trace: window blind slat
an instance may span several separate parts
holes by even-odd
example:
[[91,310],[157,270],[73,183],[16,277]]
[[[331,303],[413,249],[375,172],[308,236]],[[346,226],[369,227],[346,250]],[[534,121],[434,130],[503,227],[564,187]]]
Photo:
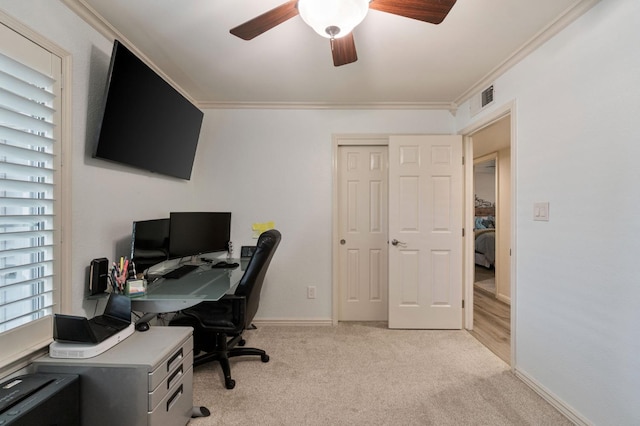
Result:
[[[39,278],[42,276],[46,276],[51,273],[52,265],[52,260],[45,260],[40,262],[10,267],[5,267],[4,269],[0,269],[0,277],[10,281],[12,274],[18,274],[35,269],[41,268],[47,272],[37,276]],[[35,278],[33,277],[26,277],[25,280]],[[12,279],[16,280],[19,278],[14,278]],[[8,282],[12,283],[11,281]]]
[[42,178],[49,182],[53,182],[53,174],[54,170],[45,168],[38,168],[26,165],[9,163],[0,161],[0,173],[5,174],[7,179],[26,180],[29,178],[38,179]]
[[[45,283],[45,285],[52,285],[51,283],[53,275],[44,275],[31,279],[27,279],[10,283],[11,284],[6,284],[1,287],[3,290],[8,289],[17,288],[21,286],[39,285],[41,283]],[[7,299],[7,302],[14,301],[14,299]]]
[[0,140],[4,140],[11,145],[25,147],[41,147],[45,149],[50,153],[53,149],[54,139],[41,135],[30,133],[0,125]]
[[6,309],[9,314],[0,323],[0,328],[4,325],[13,323],[15,325],[21,325],[32,320],[32,318],[37,317],[39,318],[52,313],[53,303],[52,291],[38,293],[38,297],[33,297],[9,304],[6,304]]
[[[11,192],[15,193],[20,192],[28,193],[37,192],[52,194],[53,192],[53,185],[43,182],[34,182],[14,180],[10,180],[8,179],[4,180],[0,179],[2,187],[7,193]],[[51,195],[47,198],[51,198]]]
[[30,129],[36,132],[49,133],[53,131],[55,127],[53,123],[35,118],[4,108],[0,105],[0,124],[11,123],[15,124],[11,127],[22,129]]
[[12,92],[4,89],[0,89],[0,107],[7,109],[21,112],[26,115],[44,118],[49,122],[51,122],[55,110],[43,104],[34,101],[30,99],[19,96]]
[[26,82],[7,73],[0,71],[0,86],[14,93],[20,93],[25,97],[33,100],[39,103],[51,103],[55,97],[55,95],[43,88]]
[[31,161],[48,163],[50,169],[52,166],[53,155],[50,153],[8,145],[6,144],[0,144],[0,157],[2,156],[6,157],[6,162],[17,163],[19,159],[26,159]]
[[55,83],[55,79],[13,59],[1,53],[0,54],[0,70],[3,70],[7,74],[15,76],[19,79],[29,82],[40,87],[50,87]]
[[53,201],[52,199],[34,199],[12,198],[4,198],[0,197],[0,208],[43,208],[45,211],[42,213],[48,214],[52,213]]
[[[17,232],[12,232],[6,233],[0,232],[0,242],[5,242],[15,240],[21,240],[35,238],[42,238],[50,240],[52,235],[52,231],[47,229],[39,231]],[[19,247],[32,247],[32,245],[24,245],[20,246],[14,246],[14,248]]]
[[53,223],[53,215],[0,215],[0,227],[7,225],[12,225],[13,228],[18,229],[22,229],[23,227],[26,229],[37,224],[44,223],[46,224],[46,229],[52,229]]

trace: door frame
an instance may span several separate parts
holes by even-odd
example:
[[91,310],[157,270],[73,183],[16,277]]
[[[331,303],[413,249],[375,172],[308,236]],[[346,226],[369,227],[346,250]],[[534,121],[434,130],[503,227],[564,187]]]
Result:
[[362,146],[388,146],[389,134],[334,134],[332,137],[332,241],[331,245],[332,249],[332,324],[337,326],[339,317],[339,258],[339,222],[338,217],[339,213],[338,208],[338,147],[351,145]]
[[517,156],[516,107],[516,101],[512,100],[484,117],[464,128],[459,132],[463,137],[463,150],[465,159],[465,187],[464,191],[465,203],[465,213],[464,225],[466,230],[464,240],[464,298],[465,302],[464,317],[464,323],[467,330],[473,330],[473,296],[474,258],[474,235],[473,231],[474,209],[473,170],[473,149],[472,134],[492,124],[508,115],[510,116],[510,135],[511,201],[510,205],[511,223],[510,229],[511,233],[510,244],[511,249],[510,266],[511,326],[511,369],[515,371],[516,365],[517,295],[516,277],[517,253],[517,185],[516,160]]

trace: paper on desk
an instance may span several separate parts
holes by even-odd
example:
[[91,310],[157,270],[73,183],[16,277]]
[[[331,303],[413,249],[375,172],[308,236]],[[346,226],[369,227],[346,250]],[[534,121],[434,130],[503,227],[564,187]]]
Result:
[[267,221],[269,222],[260,223],[256,223],[252,224],[253,238],[256,239],[258,238],[260,234],[268,230],[273,229],[275,228],[275,224],[274,221]]

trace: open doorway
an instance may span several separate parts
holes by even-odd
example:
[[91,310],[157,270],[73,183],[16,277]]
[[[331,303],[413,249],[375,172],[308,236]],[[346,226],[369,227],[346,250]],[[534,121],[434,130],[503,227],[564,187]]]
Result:
[[469,268],[473,276],[473,325],[470,333],[507,363],[511,363],[511,281],[510,277],[511,205],[511,116],[507,115],[471,134],[474,160],[473,185],[474,204],[473,209],[473,233],[474,247],[473,266]]

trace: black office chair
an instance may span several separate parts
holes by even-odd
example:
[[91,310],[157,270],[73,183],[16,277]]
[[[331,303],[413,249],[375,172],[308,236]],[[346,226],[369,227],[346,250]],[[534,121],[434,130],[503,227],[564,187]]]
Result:
[[[244,347],[245,341],[242,337],[243,330],[255,327],[251,324],[258,309],[261,289],[268,267],[281,239],[280,231],[274,229],[263,232],[259,237],[255,250],[233,295],[227,295],[215,302],[203,302],[193,307],[181,311],[170,321],[169,326],[192,326],[194,330],[194,367],[207,362],[217,360],[223,369],[226,389],[233,389],[236,383],[231,377],[229,358],[244,355],[255,355],[261,357],[262,362],[269,362],[269,357],[264,350]],[[199,351],[206,353],[198,355]]]

